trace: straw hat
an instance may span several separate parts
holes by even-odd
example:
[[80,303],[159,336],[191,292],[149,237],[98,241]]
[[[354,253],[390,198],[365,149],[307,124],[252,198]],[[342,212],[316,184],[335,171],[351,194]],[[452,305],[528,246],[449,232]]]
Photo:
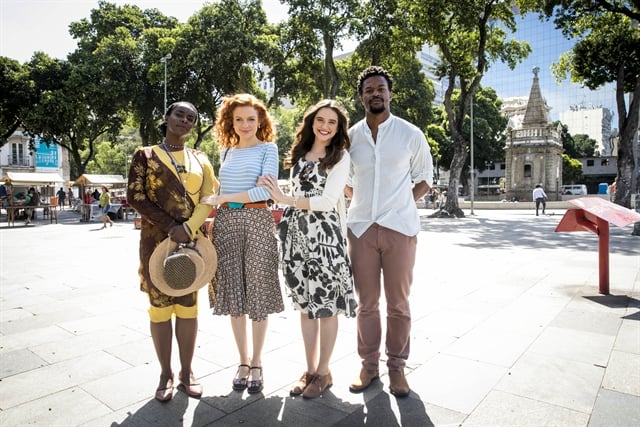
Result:
[[198,290],[212,280],[217,268],[217,253],[211,241],[203,236],[197,236],[195,241],[185,244],[179,244],[167,237],[154,250],[149,261],[149,268],[150,276],[154,286],[163,293],[170,296],[183,296]]

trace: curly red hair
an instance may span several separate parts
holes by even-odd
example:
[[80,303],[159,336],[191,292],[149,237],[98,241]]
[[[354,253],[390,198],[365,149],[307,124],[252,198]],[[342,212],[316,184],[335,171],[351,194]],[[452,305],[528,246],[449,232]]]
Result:
[[216,122],[214,131],[218,138],[221,146],[225,148],[233,147],[239,143],[239,137],[235,132],[233,126],[233,112],[238,107],[249,106],[254,108],[258,114],[259,122],[259,126],[256,135],[260,141],[269,142],[275,141],[275,132],[273,124],[267,109],[263,102],[251,94],[235,94],[235,95],[224,97],[222,103]]

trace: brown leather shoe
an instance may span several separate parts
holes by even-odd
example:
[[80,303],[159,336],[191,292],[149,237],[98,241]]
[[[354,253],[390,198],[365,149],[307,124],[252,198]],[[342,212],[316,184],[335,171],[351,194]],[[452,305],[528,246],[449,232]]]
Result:
[[364,390],[371,385],[371,384],[375,379],[379,378],[379,370],[367,370],[366,368],[362,367],[359,374],[353,381],[349,386],[349,390],[354,393],[360,392]]
[[290,390],[290,395],[295,396],[301,395],[305,389],[314,379],[314,375],[307,372],[304,372],[298,381],[295,382]]
[[321,396],[326,389],[332,386],[332,377],[330,372],[326,375],[315,375],[312,381],[307,385],[302,394],[303,398],[315,398]]
[[389,370],[389,377],[390,383],[389,387],[391,394],[397,397],[405,397],[409,395],[410,389],[402,368],[398,370]]

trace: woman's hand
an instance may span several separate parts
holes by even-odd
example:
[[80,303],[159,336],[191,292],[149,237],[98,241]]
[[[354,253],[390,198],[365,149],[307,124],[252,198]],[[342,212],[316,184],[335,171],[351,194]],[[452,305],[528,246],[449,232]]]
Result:
[[258,185],[266,188],[269,192],[272,199],[278,204],[284,197],[284,195],[278,184],[277,179],[271,175],[266,175],[260,177],[258,181]]
[[186,243],[190,242],[190,237],[187,233],[183,225],[181,224],[177,224],[170,229],[168,234],[170,238],[174,241],[178,243]]

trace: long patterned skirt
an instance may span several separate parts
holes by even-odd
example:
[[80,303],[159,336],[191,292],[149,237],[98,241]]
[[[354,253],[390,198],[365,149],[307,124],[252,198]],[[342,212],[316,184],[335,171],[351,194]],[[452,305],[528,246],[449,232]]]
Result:
[[218,263],[216,275],[209,287],[210,304],[215,315],[227,315],[238,316],[247,314],[251,320],[265,320],[269,314],[283,311],[284,307],[278,272],[278,249],[273,216],[268,208],[218,208],[213,225],[213,241],[217,251]]

